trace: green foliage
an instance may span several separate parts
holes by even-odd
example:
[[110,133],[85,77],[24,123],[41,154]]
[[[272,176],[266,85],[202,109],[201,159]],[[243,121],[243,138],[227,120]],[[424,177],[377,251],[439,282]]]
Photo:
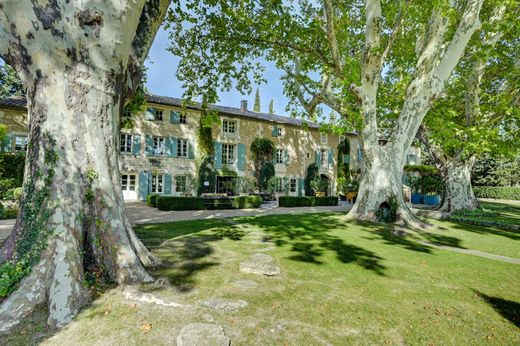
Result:
[[287,194],[289,191],[289,185],[288,181],[284,181],[284,179],[280,177],[273,176],[268,180],[267,185],[267,191],[272,194],[275,193],[283,193]]
[[253,208],[259,208],[262,203],[262,198],[259,196],[237,196],[239,197],[234,197],[232,201],[232,206],[234,209]]
[[[207,156],[202,159],[201,163],[198,168],[197,187],[197,195],[200,195],[202,193],[212,193],[215,191],[216,179],[216,173],[214,165],[214,160],[212,156]],[[210,184],[207,186],[203,186],[206,181]]]
[[487,155],[483,156],[478,160],[473,168],[472,175],[472,184],[479,186],[493,186],[520,187],[520,154],[513,158],[501,157],[494,157]]
[[204,198],[198,197],[188,197],[166,196],[158,196],[156,200],[157,208],[160,210],[168,211],[177,210],[202,210],[206,209],[204,202]]
[[11,96],[24,96],[25,92],[23,85],[16,72],[10,65],[4,64],[0,64],[0,98]]
[[421,176],[414,176],[410,177],[409,182],[411,188],[414,193],[433,194],[440,194],[443,190],[444,184],[440,175],[423,175]]
[[1,143],[5,140],[8,133],[8,130],[6,125],[2,124],[0,124],[0,143]]
[[515,200],[520,200],[520,187],[507,187],[485,186],[477,186],[473,188],[474,195],[478,198],[490,198],[494,199]]
[[253,110],[255,112],[259,112],[261,111],[260,100],[260,95],[258,87],[256,90],[255,96],[255,100]]
[[246,176],[244,177],[237,177],[236,181],[237,189],[237,193],[253,193],[255,188],[256,180],[252,177]]
[[336,190],[337,194],[345,195],[348,192],[349,188],[349,181],[346,177],[342,176],[340,177],[338,177],[336,181]]
[[397,221],[397,212],[399,205],[396,196],[392,195],[388,200],[388,202],[384,202],[376,211],[375,214],[377,218],[380,222],[393,223]]
[[157,198],[161,195],[157,194],[149,194],[147,197],[147,199],[146,204],[151,207],[157,207]]
[[306,196],[311,196],[313,195],[313,191],[311,186],[311,182],[316,179],[318,173],[318,169],[315,163],[311,163],[307,168],[304,184],[305,186],[305,192]]
[[404,168],[404,172],[407,173],[412,173],[410,172],[418,173],[422,175],[432,175],[439,174],[439,172],[437,168],[433,166],[429,165],[405,165]]
[[251,153],[253,162],[255,163],[255,168],[257,165],[260,167],[266,162],[272,160],[276,147],[270,139],[261,137],[257,137],[252,141],[250,148]]
[[25,162],[25,153],[0,153],[0,179],[14,179],[13,187],[18,187],[22,186]]
[[278,199],[278,207],[295,207],[318,206],[334,206],[338,205],[338,198],[334,196],[321,197],[309,196],[300,197],[286,196],[279,196]]
[[259,177],[259,187],[260,191],[267,191],[269,187],[268,183],[271,178],[275,176],[275,169],[273,163],[270,161],[266,161],[261,167]]
[[140,83],[137,87],[133,95],[126,103],[123,109],[123,113],[121,119],[121,128],[126,129],[130,129],[134,128],[135,124],[135,120],[133,118],[134,115],[143,112],[146,108],[147,104],[146,97],[146,93],[147,91],[145,86],[146,80],[146,74],[144,74],[142,79]]
[[167,211],[178,210],[176,211],[189,210],[222,209],[258,208],[262,204],[262,199],[258,196],[218,197],[213,198],[209,197],[188,197],[166,196],[161,196],[161,195],[156,198],[156,203],[159,210]]
[[329,181],[317,175],[316,176],[310,183],[311,188],[314,193],[321,192],[326,192],[328,188],[329,184]]

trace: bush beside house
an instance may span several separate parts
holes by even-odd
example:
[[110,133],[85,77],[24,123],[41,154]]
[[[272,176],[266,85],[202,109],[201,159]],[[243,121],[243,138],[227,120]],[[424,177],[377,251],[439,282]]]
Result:
[[159,210],[168,211],[196,210],[215,209],[234,209],[253,208],[257,208],[262,204],[262,199],[258,196],[248,196],[208,198],[198,197],[190,197],[164,196],[158,195],[155,199],[155,204]]
[[335,196],[318,197],[312,196],[299,197],[287,196],[280,196],[278,199],[278,203],[279,207],[294,207],[317,206],[338,206],[338,198]]
[[520,200],[520,187],[509,187],[487,186],[477,186],[473,188],[474,193],[477,198],[505,199],[506,200]]

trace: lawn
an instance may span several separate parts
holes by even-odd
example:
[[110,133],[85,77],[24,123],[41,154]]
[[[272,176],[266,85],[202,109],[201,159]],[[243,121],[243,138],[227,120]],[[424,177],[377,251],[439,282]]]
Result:
[[[175,338],[184,325],[194,322],[216,323],[222,326],[234,345],[258,345],[433,344],[505,345],[520,344],[520,265],[428,247],[416,241],[425,241],[520,258],[518,238],[492,230],[448,222],[436,222],[439,228],[435,230],[401,237],[394,236],[388,227],[380,225],[347,223],[342,220],[343,214],[324,214],[284,215],[184,222],[138,226],[138,236],[167,264],[152,273],[157,277],[165,277],[170,285],[150,291],[157,297],[185,305],[179,308],[123,300],[117,290],[109,291],[98,299],[71,324],[53,336],[44,340],[44,344],[81,345],[108,344],[175,344]],[[282,272],[277,278],[239,272],[240,263],[256,253],[271,255]],[[204,305],[212,297],[247,302],[247,306],[233,312],[218,311]],[[12,335],[7,341],[20,344],[30,339]],[[27,325],[18,330],[27,331]]]

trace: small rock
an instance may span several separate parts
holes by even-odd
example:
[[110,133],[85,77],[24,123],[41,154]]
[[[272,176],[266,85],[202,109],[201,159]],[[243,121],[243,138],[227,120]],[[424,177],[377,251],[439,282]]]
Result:
[[213,298],[203,302],[202,305],[216,310],[222,312],[233,312],[237,311],[242,308],[246,307],[249,304],[245,301],[241,300],[230,300],[219,298]]
[[181,331],[177,337],[177,346],[230,346],[230,339],[226,336],[222,327],[216,324],[194,323],[185,326]]

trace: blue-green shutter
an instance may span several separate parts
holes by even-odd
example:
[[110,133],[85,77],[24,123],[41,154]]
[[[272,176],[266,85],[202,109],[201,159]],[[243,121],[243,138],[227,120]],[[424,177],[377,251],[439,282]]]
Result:
[[166,173],[165,175],[164,173],[164,194],[168,195],[172,194],[171,193],[172,178],[171,174]]
[[358,148],[358,162],[361,162],[363,159],[362,151],[361,148]]
[[188,140],[188,158],[190,159],[194,159],[195,157],[195,146],[194,142],[190,140],[189,142]]
[[344,154],[343,157],[343,163],[348,164],[350,164],[350,155],[348,154]]
[[174,146],[172,137],[167,137],[165,140],[165,155],[168,156],[175,156],[176,153],[174,153],[173,148]]
[[149,193],[149,177],[150,173],[141,171],[140,173],[139,171],[139,194],[138,198],[141,200],[146,200],[147,196]]
[[172,145],[171,153],[172,157],[177,157],[177,154],[178,142],[177,138],[173,137],[171,137]]
[[328,163],[329,167],[332,167],[333,165],[333,151],[334,150],[330,149],[328,151]]
[[272,128],[272,135],[273,137],[277,137],[278,135],[278,129],[277,125],[273,125]]
[[132,151],[134,155],[140,155],[141,149],[141,140],[140,135],[133,134],[133,142]]
[[172,110],[171,112],[170,110],[170,123],[173,124],[179,124],[180,122],[180,113]]
[[237,156],[238,160],[237,165],[238,170],[240,170],[244,171],[246,168],[246,148],[245,144],[241,143],[240,142],[237,146]]
[[150,156],[153,155],[153,136],[149,135],[146,135],[146,149],[145,152],[147,153],[145,154]]
[[288,194],[290,189],[289,182],[289,178],[287,177],[283,177],[283,193]]
[[302,178],[298,178],[298,195],[299,197],[303,196],[304,180]]
[[5,138],[2,142],[2,144],[1,148],[2,152],[10,152],[13,150],[12,146],[12,142],[13,138],[12,134],[7,134]]
[[289,154],[287,149],[285,149],[284,152],[284,162],[287,166],[289,163]]
[[147,108],[146,112],[151,115],[151,118],[150,118],[147,116],[145,116],[145,119],[148,120],[153,120],[155,119],[156,111],[154,108],[148,107],[150,108]]
[[214,146],[215,164],[215,168],[217,169],[221,169],[222,167],[222,143],[218,142],[214,142]]
[[315,158],[315,162],[316,166],[319,170],[320,167],[321,159],[321,154],[320,150],[317,150],[316,153]]

